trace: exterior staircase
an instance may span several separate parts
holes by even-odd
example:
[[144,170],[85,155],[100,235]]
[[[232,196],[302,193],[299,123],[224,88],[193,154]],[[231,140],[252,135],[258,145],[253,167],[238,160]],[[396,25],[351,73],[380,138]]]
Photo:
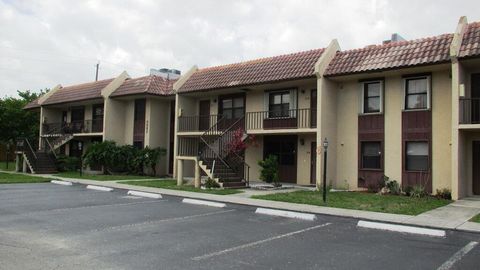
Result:
[[55,156],[53,151],[43,149],[41,150],[35,150],[39,148],[34,147],[35,145],[32,146],[28,139],[22,139],[17,142],[17,151],[23,152],[23,157],[25,160],[29,169],[32,174],[50,174],[57,173]]
[[[249,165],[245,163],[244,156],[236,151],[234,146],[237,140],[245,141],[246,137],[244,127],[244,119],[243,117],[231,123],[231,119],[222,118],[209,129],[203,133],[200,138],[203,145],[200,149],[199,161],[200,167],[206,174],[209,177],[216,181],[221,187],[228,188],[238,188],[247,187],[249,183],[248,179]],[[239,132],[241,133],[239,137]]]

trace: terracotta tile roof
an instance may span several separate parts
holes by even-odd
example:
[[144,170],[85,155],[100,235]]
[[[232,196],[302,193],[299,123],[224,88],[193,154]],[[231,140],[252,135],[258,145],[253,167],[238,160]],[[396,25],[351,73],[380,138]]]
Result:
[[90,82],[81,84],[64,87],[61,88],[51,95],[42,105],[49,105],[70,102],[87,100],[92,99],[102,98],[101,94],[101,90],[107,86],[114,79],[112,78],[110,79],[102,80],[94,82]]
[[185,92],[215,89],[244,86],[256,84],[273,82],[292,79],[299,79],[314,76],[314,66],[325,49],[318,49],[277,56],[259,59],[238,63],[220,66],[204,68],[197,71],[180,87],[179,92]]
[[139,94],[148,94],[164,96],[173,95],[173,85],[176,80],[168,80],[162,77],[153,75],[141,77],[138,78],[128,79],[118,88],[109,96],[113,97],[122,96],[128,95]]
[[363,72],[376,71],[420,65],[439,63],[449,61],[449,48],[454,34],[445,34],[438,36],[407,41],[394,42],[382,45],[374,45],[363,48],[338,52],[325,71],[325,76],[343,75]]
[[27,110],[39,108],[41,106],[38,103],[38,101],[40,97],[39,97],[25,105],[23,108],[23,109]]
[[467,25],[467,27],[466,31],[463,36],[462,45],[460,49],[459,57],[466,57],[479,56],[480,54],[480,22],[475,22]]

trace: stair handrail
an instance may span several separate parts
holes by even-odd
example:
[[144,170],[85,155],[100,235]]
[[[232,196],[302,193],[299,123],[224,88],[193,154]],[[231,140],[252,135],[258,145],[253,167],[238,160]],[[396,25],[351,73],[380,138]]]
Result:
[[31,153],[35,158],[36,160],[37,158],[37,156],[30,143],[28,139],[26,138],[24,138],[24,140],[27,144]]
[[45,140],[48,146],[49,146],[49,150],[48,151],[53,154],[54,157],[57,158],[57,156],[54,149],[49,140],[48,138],[49,137],[45,138]]
[[[221,162],[225,165],[238,173],[237,169],[227,162],[207,141],[203,136],[208,135],[214,130],[218,130],[217,128],[220,122],[226,118],[222,116],[220,120],[208,130],[203,133],[200,138],[205,144]],[[242,157],[238,155],[235,151],[231,151],[226,155],[233,153],[239,162],[239,165],[243,165],[244,175],[243,175],[248,187],[249,183],[249,172],[250,166],[246,163]],[[238,123],[245,120],[245,115],[236,120],[235,122],[230,125],[227,129],[223,130],[221,134],[211,134],[213,135],[217,135],[217,141],[224,135],[228,132],[232,131],[232,129],[236,128]],[[247,173],[244,171],[247,170]],[[213,175],[213,170],[212,173]]]

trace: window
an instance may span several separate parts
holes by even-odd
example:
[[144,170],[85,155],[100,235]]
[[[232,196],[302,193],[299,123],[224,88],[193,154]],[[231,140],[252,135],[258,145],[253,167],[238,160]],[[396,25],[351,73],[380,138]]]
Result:
[[418,109],[427,109],[429,104],[428,100],[429,94],[429,76],[425,77],[410,78],[405,80],[405,110]]
[[283,91],[281,92],[273,92],[269,94],[269,118],[282,117],[288,117],[289,115],[290,103],[290,91]]
[[427,142],[406,142],[406,171],[428,171],[429,167],[429,147]]
[[361,164],[363,169],[381,169],[381,143],[379,142],[361,142]]
[[363,84],[363,113],[376,113],[381,112],[381,104],[382,106],[381,98],[382,84],[379,80],[375,82],[367,82]]
[[223,116],[227,119],[237,119],[241,118],[244,114],[244,98],[242,97],[236,97],[234,98],[226,98],[221,100],[222,112]]

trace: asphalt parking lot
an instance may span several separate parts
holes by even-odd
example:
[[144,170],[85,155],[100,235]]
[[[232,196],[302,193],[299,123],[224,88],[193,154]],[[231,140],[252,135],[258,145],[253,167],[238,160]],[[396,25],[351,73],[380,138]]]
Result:
[[480,242],[480,235],[452,231],[448,231],[445,238],[422,236],[360,228],[356,226],[358,220],[317,215],[317,220],[310,221],[254,214],[255,208],[233,205],[222,208],[186,204],[181,202],[182,198],[166,196],[161,199],[152,199],[129,196],[122,190],[107,192],[88,190],[83,185],[63,186],[47,183],[35,184],[0,185],[0,269],[480,269],[480,244],[465,254],[461,253],[471,242]]

